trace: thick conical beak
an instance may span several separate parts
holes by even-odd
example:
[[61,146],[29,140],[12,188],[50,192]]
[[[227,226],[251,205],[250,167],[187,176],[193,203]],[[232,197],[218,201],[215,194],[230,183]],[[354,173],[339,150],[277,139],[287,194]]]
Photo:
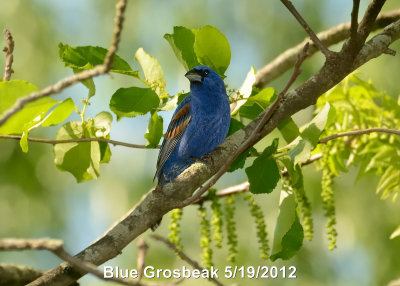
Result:
[[193,69],[189,71],[185,74],[186,75],[184,76],[188,78],[190,82],[196,82],[201,83],[203,78],[202,77],[197,70]]

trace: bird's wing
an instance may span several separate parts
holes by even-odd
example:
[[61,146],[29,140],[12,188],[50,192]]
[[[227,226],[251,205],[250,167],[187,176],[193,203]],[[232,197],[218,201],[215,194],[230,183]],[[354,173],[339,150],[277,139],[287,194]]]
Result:
[[157,170],[155,176],[153,180],[158,176],[163,166],[172,153],[183,134],[191,119],[190,108],[190,98],[191,97],[187,96],[178,107],[175,112],[168,127],[167,131],[164,137],[163,143],[162,143],[157,162]]

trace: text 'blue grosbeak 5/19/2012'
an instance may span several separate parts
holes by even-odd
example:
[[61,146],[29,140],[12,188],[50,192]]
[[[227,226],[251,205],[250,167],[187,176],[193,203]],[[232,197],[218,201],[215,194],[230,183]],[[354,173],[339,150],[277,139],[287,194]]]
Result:
[[185,76],[190,80],[190,94],[179,104],[174,113],[163,140],[159,154],[157,164],[157,170],[155,175],[158,179],[158,184],[162,186],[166,183],[172,181],[198,158],[212,151],[223,142],[227,135],[230,123],[230,107],[224,83],[221,77],[213,70],[206,66],[197,66],[186,73]]

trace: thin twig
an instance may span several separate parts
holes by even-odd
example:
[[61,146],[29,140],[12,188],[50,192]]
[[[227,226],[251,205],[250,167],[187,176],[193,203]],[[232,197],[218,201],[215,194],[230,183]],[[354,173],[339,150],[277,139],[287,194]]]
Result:
[[320,40],[311,28],[303,18],[298,12],[292,3],[288,0],[281,0],[281,1],[293,15],[305,30],[309,35],[311,39],[326,57],[328,58],[332,53]]
[[112,68],[114,55],[118,49],[118,46],[124,18],[123,13],[126,8],[127,0],[121,0],[117,3],[116,7],[115,26],[111,43],[111,45],[104,60],[103,64],[96,66],[90,70],[86,70],[69,77],[63,79],[54,84],[36,92],[33,92],[28,95],[17,100],[14,105],[5,111],[0,118],[0,127],[14,114],[21,110],[26,105],[29,103],[50,95],[59,93],[66,88],[79,82],[108,72]]
[[[266,65],[257,71],[256,80],[254,84],[255,87],[262,88],[280,76],[293,67],[297,59],[298,54],[300,54],[306,42],[310,42],[308,37],[302,42],[280,54]],[[346,23],[342,23],[334,27],[318,33],[317,36],[327,47],[338,43],[347,39],[350,35],[350,30],[351,22]],[[373,27],[373,30],[382,28],[399,19],[400,19],[400,8],[389,12],[380,14],[377,18]],[[312,41],[308,53],[309,57],[316,53],[318,49]]]
[[360,0],[353,0],[353,6],[351,14],[351,20],[350,37],[354,39],[355,39],[357,35],[358,23],[358,16]]
[[3,29],[5,30],[3,31],[6,44],[6,45],[3,49],[3,50],[6,54],[5,66],[4,70],[3,81],[8,81],[11,79],[11,75],[14,71],[12,69],[13,58],[14,42],[11,32],[7,29]]
[[264,113],[263,117],[262,117],[257,126],[253,131],[246,141],[230,156],[225,163],[211,179],[207,184],[202,187],[191,197],[182,202],[181,207],[189,205],[196,201],[211,187],[215,184],[218,180],[229,168],[231,164],[237,157],[254,144],[258,137],[261,130],[271,117],[274,112],[279,105],[279,103],[295,80],[299,75],[301,73],[300,66],[307,56],[308,44],[306,44],[303,49],[303,53],[299,56],[291,77],[285,87],[275,100]]
[[340,137],[351,136],[358,136],[375,132],[386,133],[400,135],[400,130],[383,128],[372,128],[368,129],[351,131],[344,132],[325,137],[325,138],[319,140],[319,143],[325,143],[329,141]]
[[359,24],[358,27],[358,33],[362,44],[365,42],[368,36],[372,30],[376,19],[383,6],[386,1],[387,0],[373,0],[368,6],[363,18]]
[[[180,250],[172,243],[167,239],[159,235],[155,234],[151,234],[150,237],[165,244],[165,245],[176,253],[181,259],[185,261],[194,268],[202,271],[206,268],[204,268],[198,263],[194,260],[187,256],[184,252]],[[210,276],[209,280],[215,284],[219,286],[224,286],[224,284],[223,284],[214,278]]]
[[63,260],[69,263],[81,271],[88,272],[103,280],[117,282],[126,285],[141,286],[142,284],[135,281],[131,279],[115,278],[116,277],[109,278],[105,278],[104,271],[98,270],[96,266],[91,263],[86,262],[72,256],[65,251],[63,247],[63,243],[61,240],[45,238],[41,239],[15,239],[12,238],[8,239],[0,239],[0,250],[8,250],[6,251],[15,250],[29,250],[27,249],[46,250],[50,251]]
[[[55,145],[58,144],[76,143],[83,142],[102,142],[111,144],[115,146],[122,146],[131,148],[148,149],[152,149],[154,148],[149,148],[144,145],[128,143],[114,140],[102,138],[79,138],[60,140],[43,139],[39,138],[34,138],[28,137],[27,140],[31,142],[35,142]],[[20,135],[1,135],[0,133],[0,139],[9,139],[20,140],[22,136]],[[157,145],[159,146],[154,147],[155,149],[159,149],[161,145]]]
[[138,243],[138,247],[139,251],[138,253],[137,260],[138,281],[141,281],[142,278],[144,273],[144,269],[146,258],[147,252],[149,247],[145,241],[144,238],[141,238]]

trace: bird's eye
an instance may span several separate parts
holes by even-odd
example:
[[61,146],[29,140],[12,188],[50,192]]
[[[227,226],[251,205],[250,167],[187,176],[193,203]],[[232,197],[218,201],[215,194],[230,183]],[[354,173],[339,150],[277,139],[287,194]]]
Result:
[[205,77],[208,76],[209,72],[208,70],[204,70],[203,73],[204,78]]

